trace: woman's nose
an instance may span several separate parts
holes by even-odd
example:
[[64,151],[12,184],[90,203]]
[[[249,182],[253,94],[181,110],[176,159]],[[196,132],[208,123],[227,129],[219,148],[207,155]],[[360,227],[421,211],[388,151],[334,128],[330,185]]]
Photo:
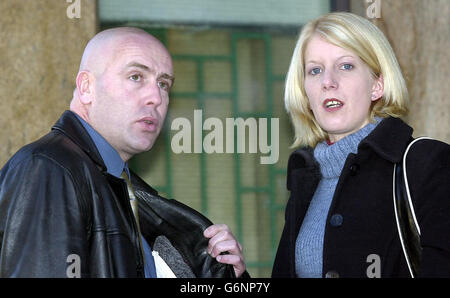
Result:
[[322,87],[324,90],[335,89],[338,87],[338,84],[336,76],[332,71],[324,71],[322,77]]

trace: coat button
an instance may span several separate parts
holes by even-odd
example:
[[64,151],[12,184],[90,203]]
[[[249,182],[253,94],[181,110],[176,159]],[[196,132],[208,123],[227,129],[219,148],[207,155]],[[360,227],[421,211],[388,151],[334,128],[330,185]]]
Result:
[[354,164],[350,166],[350,174],[351,176],[355,176],[359,170],[360,166],[358,164]]
[[325,275],[325,278],[339,278],[339,273],[335,271],[331,270],[332,271],[328,271]]
[[338,227],[342,225],[343,221],[343,216],[340,214],[335,214],[331,216],[330,220],[330,224],[334,227]]

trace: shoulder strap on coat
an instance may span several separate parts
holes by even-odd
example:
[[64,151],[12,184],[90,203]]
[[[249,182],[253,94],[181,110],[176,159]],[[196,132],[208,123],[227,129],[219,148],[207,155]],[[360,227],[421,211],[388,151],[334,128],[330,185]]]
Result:
[[411,277],[416,277],[420,266],[421,255],[422,249],[420,243],[420,227],[417,220],[411,197],[407,176],[406,157],[412,145],[418,141],[425,139],[432,139],[428,137],[421,137],[412,141],[407,147],[403,156],[402,163],[398,163],[394,164],[393,183],[393,191],[394,209],[397,226],[398,231],[402,247]]

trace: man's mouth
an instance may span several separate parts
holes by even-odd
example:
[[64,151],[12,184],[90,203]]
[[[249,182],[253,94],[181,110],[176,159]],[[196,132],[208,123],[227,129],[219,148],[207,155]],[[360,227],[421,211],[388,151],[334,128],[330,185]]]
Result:
[[142,124],[145,130],[148,131],[153,132],[157,130],[158,125],[158,121],[156,118],[150,117],[146,117],[141,119],[137,122],[142,123]]

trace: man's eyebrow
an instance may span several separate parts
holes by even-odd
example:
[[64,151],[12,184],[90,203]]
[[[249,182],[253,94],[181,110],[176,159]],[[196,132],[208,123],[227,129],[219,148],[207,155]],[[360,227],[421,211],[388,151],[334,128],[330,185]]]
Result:
[[137,68],[141,68],[147,71],[151,71],[151,69],[147,66],[143,64],[136,62],[131,62],[127,64],[126,63],[126,68],[137,67]]
[[164,73],[159,76],[161,78],[170,80],[172,83],[172,85],[175,79],[176,78],[166,73]]
[[[148,72],[155,73],[155,71],[151,68],[143,64],[136,62],[131,62],[127,64],[126,63],[126,68],[128,68],[135,67],[140,68]],[[163,73],[157,77],[161,78],[171,80],[173,84],[175,78],[172,76],[166,73]]]

